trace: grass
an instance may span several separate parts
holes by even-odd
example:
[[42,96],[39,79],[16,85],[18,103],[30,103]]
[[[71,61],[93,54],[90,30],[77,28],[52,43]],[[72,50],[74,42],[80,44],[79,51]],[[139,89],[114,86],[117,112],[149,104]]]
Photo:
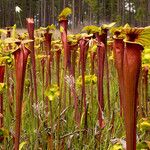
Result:
[[[93,90],[94,97],[93,108],[92,107],[90,99],[90,90],[89,85],[86,86],[87,100],[89,104],[88,115],[88,129],[86,139],[83,134],[84,126],[84,113],[80,128],[78,129],[73,119],[74,113],[73,105],[69,105],[68,92],[67,93],[67,108],[61,121],[61,125],[59,133],[61,143],[64,139],[67,144],[69,145],[65,144],[65,149],[71,144],[73,149],[95,149],[95,143],[98,143],[98,148],[103,149],[108,149],[111,144],[110,139],[116,137],[120,138],[124,136],[124,132],[119,132],[123,130],[123,125],[122,120],[119,115],[119,105],[118,88],[116,76],[116,72],[113,68],[110,75],[112,80],[111,80],[111,118],[114,111],[114,130],[111,134],[111,128],[112,124],[111,123],[112,119],[107,117],[107,108],[106,87],[104,92],[105,98],[104,97],[105,103],[105,110],[104,114],[105,120],[105,127],[102,131],[98,129],[97,120],[98,103],[97,102],[97,85],[95,84]],[[47,142],[47,138],[49,130],[51,131],[54,137],[54,142],[53,140],[54,146],[59,141],[56,141],[57,137],[56,128],[58,120],[58,108],[59,104],[58,98],[52,101],[52,106],[53,115],[52,113],[54,125],[51,130],[50,125],[46,126],[44,124],[45,117],[44,110],[44,103],[42,99],[42,80],[40,68],[40,62],[38,59],[37,64],[38,68],[37,69],[38,97],[40,105],[38,109],[41,119],[40,126],[38,130],[36,127],[37,111],[31,105],[31,99],[28,92],[26,88],[24,94],[23,107],[22,122],[21,141],[27,141],[26,148],[31,149],[35,149],[37,143],[44,148]],[[10,116],[9,108],[8,105],[7,98],[5,95],[5,115],[4,113],[5,119],[5,128],[10,131],[14,129],[14,122],[15,124],[14,118]],[[52,79],[52,83],[56,83],[56,68],[57,67],[53,66],[52,73],[53,74]],[[97,133],[101,132],[101,139],[100,143],[95,138],[95,134],[99,134]],[[81,96],[80,88],[76,91],[79,97]],[[10,147],[7,141],[7,149],[12,149],[12,141]],[[86,74],[90,74],[90,68],[87,68]],[[112,61],[110,69],[114,67]],[[26,75],[26,78],[28,78],[29,70]],[[8,141],[12,138],[9,136]],[[105,82],[104,88],[106,85],[106,79]],[[69,88],[67,85],[67,89]],[[88,67],[88,62],[87,65]]]
[[[110,86],[110,99],[111,105],[110,115],[107,106],[107,80],[105,75],[104,80],[104,119],[105,127],[102,129],[99,128],[97,115],[98,111],[97,84],[93,84],[93,92],[91,89],[91,84],[86,84],[86,99],[88,104],[87,117],[87,131],[85,131],[85,115],[83,111],[82,114],[80,126],[75,123],[74,116],[75,111],[73,105],[73,96],[70,97],[69,89],[71,85],[67,84],[66,101],[66,108],[62,108],[64,100],[62,99],[64,83],[63,81],[64,79],[63,72],[64,74],[63,61],[63,53],[61,54],[60,71],[60,95],[51,101],[52,109],[52,113],[50,117],[50,111],[49,109],[48,118],[46,117],[45,106],[45,99],[43,102],[43,94],[42,90],[43,86],[41,66],[41,59],[43,58],[36,59],[37,69],[36,75],[37,73],[38,97],[38,106],[32,102],[32,93],[33,95],[32,83],[30,77],[30,63],[28,58],[28,65],[26,73],[26,79],[30,82],[29,86],[25,81],[24,94],[23,104],[22,111],[22,123],[21,138],[20,143],[25,142],[23,149],[37,150],[40,149],[44,150],[49,149],[50,143],[50,137],[52,137],[53,149],[88,150],[112,150],[113,144],[112,139],[125,139],[125,134],[124,123],[123,118],[120,117],[120,110],[118,86],[118,82],[116,70],[114,66],[114,61],[110,59],[108,60],[110,73],[109,72]],[[8,96],[5,88],[4,95],[4,127],[7,132],[9,132],[1,146],[2,147],[7,150],[13,149],[13,138],[15,126],[15,117],[11,115],[9,107]],[[52,63],[52,84],[57,84],[56,67],[56,63],[55,58]],[[142,141],[148,140],[149,142],[150,137],[147,133],[143,132],[138,128],[137,134]],[[85,75],[89,75],[91,71],[90,61],[90,57],[87,57],[86,70]],[[81,87],[76,86],[76,90],[79,100],[81,100]],[[76,63],[76,72],[75,83],[80,75]],[[53,36],[57,39],[60,35],[59,31],[55,31]],[[36,52],[39,54],[43,54],[42,47],[40,47],[40,50]],[[16,83],[15,78],[10,79],[14,85],[14,87]],[[14,98],[13,107],[13,111],[15,115],[15,100]],[[14,67],[12,63],[12,67],[8,69],[14,73]],[[91,92],[93,93],[93,101],[91,101]],[[19,34],[25,31],[23,30],[18,30]],[[95,75],[97,72],[97,67],[95,64]],[[36,124],[39,118],[39,126]],[[46,63],[44,68],[46,73]],[[52,118],[52,124],[49,122]],[[50,101],[48,107],[50,108]],[[138,118],[139,121],[142,118]],[[78,56],[77,59],[78,62]],[[6,82],[6,76],[5,79]]]

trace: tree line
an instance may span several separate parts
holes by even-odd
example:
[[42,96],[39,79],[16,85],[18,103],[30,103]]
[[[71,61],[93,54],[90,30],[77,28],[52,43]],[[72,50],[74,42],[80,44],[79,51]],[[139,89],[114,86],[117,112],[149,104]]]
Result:
[[[17,24],[17,26],[21,27],[21,23],[25,28],[25,18],[30,17],[34,17],[36,27],[42,26],[46,26],[49,24],[53,24],[58,25],[58,20],[57,18],[62,9],[66,7],[70,7],[72,10],[72,14],[69,19],[69,24],[71,28],[76,29],[74,28],[79,28],[85,25],[96,24],[94,25],[99,25],[103,23],[107,23],[112,22],[114,21],[118,23],[118,25],[123,25],[126,23],[128,23],[135,26],[146,26],[150,24],[150,0],[0,0],[0,28],[4,27],[14,25],[12,24]],[[22,11],[19,13],[15,11],[15,10],[16,5],[20,7]]]

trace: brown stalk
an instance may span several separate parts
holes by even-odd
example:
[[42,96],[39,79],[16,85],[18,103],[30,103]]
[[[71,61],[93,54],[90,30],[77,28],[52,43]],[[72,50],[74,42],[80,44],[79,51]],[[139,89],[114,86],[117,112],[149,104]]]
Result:
[[[0,128],[4,127],[3,126],[3,94],[0,94],[0,116],[1,114],[0,121]],[[4,82],[4,78],[5,66],[4,65],[0,65],[0,83],[3,83]]]
[[15,61],[16,77],[16,120],[15,137],[15,142],[14,146],[15,150],[18,150],[19,148],[20,135],[21,125],[21,116],[22,110],[23,93],[24,84],[26,68],[27,60],[28,56],[30,52],[30,50],[26,48],[22,43],[21,46],[13,53]]
[[[51,47],[51,40],[52,34],[47,32],[44,34],[45,38],[44,44],[45,48],[47,57],[46,68],[46,87],[47,89],[50,84],[51,86],[51,60],[52,56]],[[48,97],[46,97],[46,113],[48,116],[48,101],[49,103]]]
[[[95,63],[94,65],[95,60],[94,62],[96,56],[96,52],[92,52],[90,53],[91,63],[91,75],[94,75]],[[93,81],[91,84],[91,99],[92,109],[93,107]]]
[[84,111],[86,114],[86,99],[85,84],[85,78],[86,64],[86,60],[88,48],[89,48],[88,39],[82,39],[79,41],[80,53],[81,67],[82,81],[82,91],[81,106],[81,110],[83,105],[84,107]]
[[104,69],[104,65],[105,51],[105,47],[103,43],[101,42],[102,43],[98,43],[97,50],[97,64],[98,68],[97,77],[98,93],[98,105],[99,109],[98,110],[98,115],[99,125],[102,129],[103,125],[103,122],[102,113],[104,109],[104,104],[103,89],[103,85]]
[[115,38],[114,37],[113,49],[115,64],[115,66],[117,70],[118,75],[119,87],[120,103],[120,116],[122,116],[122,108],[123,110],[122,106],[123,107],[122,101],[123,103],[123,96],[124,92],[123,85],[123,65],[124,49],[124,44],[123,39]]
[[[75,67],[76,63],[77,51],[78,46],[77,44],[73,45],[72,46],[69,42],[68,45],[69,46],[68,49],[69,53],[68,51],[69,62],[70,62],[68,67],[69,69],[69,75],[75,79]],[[75,83],[70,83],[72,84],[69,92],[70,96],[70,103],[69,103],[71,106],[71,92],[74,98],[74,102],[75,114],[75,121],[79,127],[80,121],[80,117],[78,105],[79,105],[78,102],[78,98],[75,87]]]
[[[67,34],[68,20],[61,20],[59,21],[60,25],[60,29],[62,29],[61,34],[61,38],[64,50],[64,76],[65,77],[67,73],[68,63],[69,65],[68,59],[69,61],[68,56],[68,45],[67,38]],[[66,85],[65,78],[64,79],[64,92],[63,96],[64,102],[63,107],[65,110],[66,104],[66,87],[67,89]]]
[[69,64],[69,58],[68,57],[69,53],[68,48],[67,35],[68,21],[69,20],[62,20],[58,22],[60,23],[60,27],[60,29],[61,27],[63,31],[61,31],[61,38],[64,50],[64,69],[66,70]]
[[45,87],[44,89],[45,85],[45,72],[44,74],[45,70],[45,60],[46,62],[45,58],[42,58],[41,60],[42,74],[42,90],[43,100],[43,102],[45,97],[44,95]]
[[57,82],[57,86],[60,87],[60,62],[61,50],[60,49],[56,51],[56,68]]
[[[49,33],[47,32],[43,35],[45,36],[45,40],[44,42],[47,58],[46,73],[46,88],[48,88],[48,86],[51,86],[51,65],[53,56],[51,50],[51,43],[52,33]],[[53,126],[52,115],[52,103],[50,100],[50,122],[51,130]],[[48,141],[49,139],[49,146],[52,150],[53,148],[53,138],[52,134],[49,134]],[[47,96],[46,98],[46,117],[48,117],[48,111],[49,111],[48,109],[49,101]],[[47,120],[48,122],[48,119]]]
[[123,69],[124,88],[124,96],[123,100],[124,100],[123,104],[123,108],[125,121],[126,134],[127,150],[136,150],[136,124],[137,110],[138,86],[138,82],[141,66],[141,53],[143,49],[144,48],[140,45],[135,43],[126,43],[126,47],[124,52]]
[[[72,70],[73,72],[72,67],[72,63],[71,61],[72,53],[71,54],[72,46],[70,43],[71,42],[68,42],[68,65],[67,66],[69,71],[69,75],[71,78],[72,74]],[[69,105],[72,105],[71,94],[71,88],[69,88]]]
[[108,109],[108,113],[110,119],[110,79],[109,75],[110,77],[109,72],[109,67],[108,56],[107,43],[107,39],[108,29],[103,29],[103,33],[104,32],[102,35],[104,40],[105,50],[105,63],[106,73],[107,87],[107,95]]
[[[62,50],[58,49],[55,54],[56,62],[56,71],[57,85],[59,88],[60,90],[60,63],[61,51]],[[61,107],[61,96],[59,96],[59,106],[58,110],[59,108],[58,113],[58,118],[57,133],[57,139],[58,141],[57,148],[55,149],[59,150],[60,146],[60,121]]]
[[[79,108],[78,97],[76,91],[75,83],[73,83],[73,86],[72,91],[71,89],[74,98],[74,102],[75,114],[75,120],[78,126],[80,125],[80,119]],[[71,60],[71,71],[70,71],[72,76],[73,76],[75,80],[75,73],[76,61],[77,53],[78,45],[76,45],[78,44],[74,45],[70,47],[71,51],[71,58],[70,56]]]
[[[75,80],[75,70],[76,58],[77,54],[76,56],[76,51],[78,47],[78,45],[76,44],[71,44],[71,42],[68,42],[68,63],[69,61],[68,66],[69,72],[69,76],[74,78]],[[76,95],[75,88],[75,83],[72,84],[74,85],[70,88],[69,89],[69,105],[73,104],[72,103],[71,100],[72,102],[71,97],[71,91],[75,97],[74,98],[74,103],[75,101],[74,105],[76,103],[77,105],[77,100],[75,100],[77,96],[74,95]]]
[[73,46],[72,45],[71,52],[71,58],[72,70],[72,74],[75,79],[75,71],[76,63],[77,53],[78,45],[77,44]]
[[104,108],[104,100],[103,85],[104,69],[104,64],[106,52],[105,51],[105,44],[104,46],[105,42],[105,36],[104,34],[100,35],[98,34],[100,33],[95,33],[96,38],[98,42],[97,55],[98,71],[98,81],[97,79],[98,83],[98,102],[100,102],[100,105],[103,112]]
[[33,42],[30,42],[31,57],[32,72],[33,77],[34,91],[35,101],[37,105],[38,98],[37,95],[37,83],[36,79],[37,81],[36,70],[36,63],[35,56],[34,43],[34,22],[33,18],[28,18],[26,19],[27,23],[27,28],[29,36],[30,39],[33,40]]

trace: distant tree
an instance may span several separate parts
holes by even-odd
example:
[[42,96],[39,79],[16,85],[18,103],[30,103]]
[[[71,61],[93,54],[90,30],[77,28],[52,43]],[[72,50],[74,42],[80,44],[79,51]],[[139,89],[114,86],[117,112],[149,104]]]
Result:
[[20,27],[20,21],[18,16],[15,11],[15,6],[19,6],[22,10],[20,14],[23,26],[25,27],[25,18],[30,17],[34,17],[36,27],[42,26],[46,26],[53,23],[53,24],[58,25],[58,21],[57,18],[59,14],[62,10],[63,8],[68,7],[72,8],[73,13],[71,18],[69,19],[72,19],[72,29],[77,28],[81,28],[85,23],[86,21],[86,24],[95,24],[99,25],[105,22],[109,22],[116,21],[118,24],[123,25],[128,22],[130,24],[138,26],[145,26],[150,24],[150,0],[0,0],[0,28],[12,25],[15,23]]

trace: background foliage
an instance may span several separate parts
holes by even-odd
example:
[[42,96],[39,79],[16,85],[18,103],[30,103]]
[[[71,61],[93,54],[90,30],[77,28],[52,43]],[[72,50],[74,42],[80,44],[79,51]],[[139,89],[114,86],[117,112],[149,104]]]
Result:
[[53,24],[58,25],[57,17],[62,10],[63,8],[68,7],[72,8],[73,12],[73,14],[70,19],[70,27],[75,28],[80,28],[84,26],[84,25],[95,24],[99,25],[103,23],[115,21],[117,21],[120,26],[120,24],[124,24],[127,22],[135,26],[144,26],[149,25],[150,21],[150,0],[0,0],[0,27],[3,27],[12,25],[16,23],[17,23],[17,26],[21,26],[19,16],[15,11],[15,7],[18,6],[23,10],[20,12],[22,23],[23,21],[23,25],[25,28],[25,21],[24,23],[25,18],[30,17],[34,17],[36,24],[37,27],[42,26],[46,26],[53,23]]

